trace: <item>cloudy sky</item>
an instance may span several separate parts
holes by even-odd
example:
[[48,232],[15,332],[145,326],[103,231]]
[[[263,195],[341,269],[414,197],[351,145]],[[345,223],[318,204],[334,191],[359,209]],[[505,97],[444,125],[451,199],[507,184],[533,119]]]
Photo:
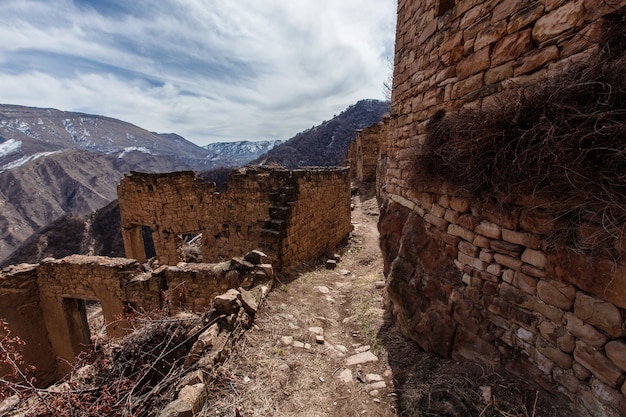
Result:
[[106,115],[130,122],[152,131],[177,133],[201,145],[216,141],[286,138],[332,117],[362,98],[383,98],[383,83],[390,71],[388,61],[393,55],[396,0],[0,0],[0,102]]

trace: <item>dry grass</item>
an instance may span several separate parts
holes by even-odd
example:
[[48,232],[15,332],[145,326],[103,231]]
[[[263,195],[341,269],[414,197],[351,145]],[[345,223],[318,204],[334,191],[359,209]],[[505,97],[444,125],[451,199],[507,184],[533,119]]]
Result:
[[[622,70],[626,65],[624,15],[618,14],[610,19],[605,32],[604,47],[594,61],[572,69],[557,77],[509,92],[500,97],[494,106],[478,110],[466,110],[447,115],[442,111],[434,115],[427,128],[427,154],[415,156],[414,183],[441,179],[482,198],[495,198],[503,203],[514,202],[521,196],[532,196],[539,204],[553,210],[561,225],[553,233],[554,240],[584,250],[590,249],[599,242],[610,248],[613,238],[623,235],[623,228],[626,223],[626,73]],[[590,224],[597,226],[597,237],[609,235],[604,243],[592,238],[593,244],[587,245],[581,229]]]

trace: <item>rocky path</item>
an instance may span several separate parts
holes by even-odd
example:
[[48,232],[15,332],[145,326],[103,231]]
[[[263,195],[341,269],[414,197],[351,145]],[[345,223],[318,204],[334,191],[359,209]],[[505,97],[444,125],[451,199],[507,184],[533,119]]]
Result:
[[337,266],[333,271],[321,265],[304,266],[301,271],[280,279],[256,315],[254,328],[246,333],[227,362],[213,374],[208,400],[200,415],[224,417],[340,417],[372,416],[381,417],[455,416],[562,417],[571,415],[566,400],[535,388],[527,382],[468,362],[441,358],[425,352],[399,335],[383,308],[383,266],[379,248],[377,227],[378,211],[375,199],[362,200],[356,197],[352,214],[353,231],[347,244],[341,251]]
[[361,202],[357,197],[352,221],[354,229],[349,242],[340,255],[336,269],[330,270],[323,266],[313,267],[277,284],[257,315],[254,328],[247,333],[234,354],[221,371],[220,383],[215,386],[212,399],[202,413],[207,416],[234,416],[237,408],[240,416],[343,416],[396,416],[392,373],[386,350],[378,336],[384,321],[382,290],[382,262],[378,247],[377,217],[378,213],[375,198]]

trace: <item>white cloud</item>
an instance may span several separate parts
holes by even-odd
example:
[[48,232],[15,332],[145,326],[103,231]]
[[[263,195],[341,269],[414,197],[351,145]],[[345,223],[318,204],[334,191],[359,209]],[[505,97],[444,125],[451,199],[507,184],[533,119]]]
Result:
[[101,10],[120,5],[133,9],[126,12],[101,13],[88,6],[78,6],[68,0],[53,2],[26,0],[3,0],[0,11],[4,17],[0,37],[5,40],[0,47],[0,102],[83,111],[119,118],[150,130],[177,133],[201,144],[216,140],[286,138],[331,116],[362,98],[382,98],[382,84],[388,74],[387,57],[392,56],[396,2],[391,0],[263,0],[236,0],[225,2],[214,0],[177,0],[120,2],[113,0],[96,3]]

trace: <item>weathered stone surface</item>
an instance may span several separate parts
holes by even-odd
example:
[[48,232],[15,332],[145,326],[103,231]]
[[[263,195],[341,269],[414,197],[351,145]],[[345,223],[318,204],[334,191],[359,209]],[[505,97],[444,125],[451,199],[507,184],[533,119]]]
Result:
[[350,356],[346,359],[346,366],[350,366],[355,365],[378,361],[378,357],[368,350],[368,351],[360,353]]
[[569,29],[573,29],[582,22],[585,12],[583,0],[572,2],[568,2],[562,6],[537,20],[533,28],[533,38],[538,42],[543,42]]
[[475,226],[474,232],[480,235],[493,239],[500,239],[502,230],[500,226],[494,223],[486,221],[482,221]]
[[546,272],[549,276],[562,281],[571,283],[577,287],[621,308],[626,308],[626,265],[599,256],[595,257],[584,255],[563,247],[557,246],[555,250],[547,253],[547,259]]
[[607,341],[607,337],[590,325],[586,324],[572,313],[565,313],[564,318],[566,322],[566,328],[571,334],[583,340],[586,344],[598,348],[602,347]]
[[542,15],[544,11],[544,5],[538,1],[521,10],[510,17],[507,28],[507,33],[514,33],[527,26],[539,19]]
[[605,351],[608,358],[619,368],[624,371],[626,371],[626,344],[622,342],[616,340],[610,342],[605,345]]
[[514,74],[516,77],[536,70],[546,65],[547,63],[557,60],[560,56],[559,50],[554,44],[543,49],[533,51],[525,55],[521,59],[521,65],[516,68]]
[[502,229],[502,239],[507,242],[524,246],[528,248],[535,249],[539,249],[541,246],[541,241],[539,237],[535,235],[530,234],[511,230],[507,229]]
[[576,293],[576,289],[571,285],[559,281],[547,280],[540,280],[537,285],[537,292],[541,300],[548,304],[564,310],[570,310],[574,303]]
[[498,253],[494,255],[494,259],[496,262],[504,267],[517,271],[520,271],[522,266],[522,261],[512,257]]
[[178,396],[178,399],[168,405],[159,413],[159,417],[194,417],[202,407],[207,397],[206,385],[202,383],[194,385],[183,387]]
[[522,261],[538,268],[544,268],[546,264],[547,260],[545,253],[541,251],[530,249],[526,249],[522,254]]
[[574,308],[575,315],[585,322],[605,331],[609,336],[618,337],[624,335],[623,320],[619,311],[614,305],[606,302],[594,297],[589,296],[581,292],[577,292]]
[[543,338],[539,337],[536,341],[536,347],[539,352],[557,364],[561,368],[565,370],[569,370],[572,365],[572,356],[562,351],[558,348],[550,344]]
[[541,335],[548,341],[555,345],[564,352],[569,353],[574,352],[576,340],[564,327],[558,326],[549,321],[545,321],[540,324],[539,329]]
[[218,295],[214,300],[213,305],[217,312],[226,314],[230,314],[237,310],[240,307],[241,303],[239,300],[240,292],[234,289],[230,289],[224,294]]
[[532,47],[531,31],[529,29],[524,31],[513,33],[503,38],[497,42],[492,55],[492,65],[496,66],[515,59],[531,49]]
[[574,353],[574,357],[577,362],[581,364],[600,380],[612,387],[619,387],[624,381],[624,377],[622,372],[609,361],[609,359],[597,350],[581,341],[578,341]]

